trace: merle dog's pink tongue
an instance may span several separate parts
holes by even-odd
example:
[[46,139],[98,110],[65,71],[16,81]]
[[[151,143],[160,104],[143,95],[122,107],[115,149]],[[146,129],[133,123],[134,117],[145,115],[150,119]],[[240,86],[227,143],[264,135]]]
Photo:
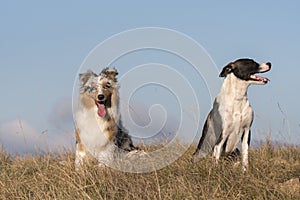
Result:
[[98,104],[98,115],[103,118],[104,116],[105,118],[106,112],[105,105],[103,104]]

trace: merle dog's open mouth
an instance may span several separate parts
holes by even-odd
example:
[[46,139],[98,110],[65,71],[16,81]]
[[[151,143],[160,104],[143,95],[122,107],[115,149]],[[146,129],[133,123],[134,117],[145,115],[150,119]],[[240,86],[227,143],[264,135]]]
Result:
[[105,104],[105,101],[97,101],[97,104]]
[[96,104],[98,108],[98,111],[97,112],[98,116],[102,118],[106,116],[106,110],[105,101],[96,101]]

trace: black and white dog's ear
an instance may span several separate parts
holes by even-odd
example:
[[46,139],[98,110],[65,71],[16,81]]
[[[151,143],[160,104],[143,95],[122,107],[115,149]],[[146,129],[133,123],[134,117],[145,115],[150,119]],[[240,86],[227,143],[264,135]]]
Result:
[[230,63],[224,67],[221,72],[219,76],[220,77],[225,77],[230,73],[232,72],[233,68],[233,63]]
[[116,82],[117,78],[116,80],[116,76],[118,75],[118,72],[116,68],[105,68],[105,70],[104,68],[100,74],[104,74],[106,76],[110,79]]
[[91,77],[95,77],[98,75],[96,74],[91,70],[89,70],[85,73],[79,74],[79,78],[81,86],[84,86]]

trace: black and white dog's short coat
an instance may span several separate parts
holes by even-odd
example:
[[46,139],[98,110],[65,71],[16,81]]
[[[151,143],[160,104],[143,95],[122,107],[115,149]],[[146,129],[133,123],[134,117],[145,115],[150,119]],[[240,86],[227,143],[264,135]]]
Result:
[[217,96],[214,102],[213,107],[207,118],[203,129],[201,138],[193,158],[194,161],[198,161],[212,152],[217,162],[222,154],[231,153],[235,151],[241,139],[242,142],[242,162],[243,168],[245,171],[248,164],[248,149],[250,141],[250,129],[253,119],[253,111],[247,97],[247,90],[250,84],[258,84],[263,85],[267,83],[269,79],[256,75],[256,73],[262,73],[271,70],[271,63],[258,63],[250,59],[240,59],[226,65],[220,74],[220,77],[225,77],[220,93]]

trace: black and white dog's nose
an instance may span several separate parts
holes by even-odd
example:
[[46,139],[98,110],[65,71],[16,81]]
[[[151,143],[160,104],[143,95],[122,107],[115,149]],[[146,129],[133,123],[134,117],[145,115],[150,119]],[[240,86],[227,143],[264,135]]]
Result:
[[271,64],[272,63],[268,62],[265,64],[268,65],[271,69]]
[[104,95],[103,94],[99,94],[98,97],[99,102],[100,101],[104,99]]

